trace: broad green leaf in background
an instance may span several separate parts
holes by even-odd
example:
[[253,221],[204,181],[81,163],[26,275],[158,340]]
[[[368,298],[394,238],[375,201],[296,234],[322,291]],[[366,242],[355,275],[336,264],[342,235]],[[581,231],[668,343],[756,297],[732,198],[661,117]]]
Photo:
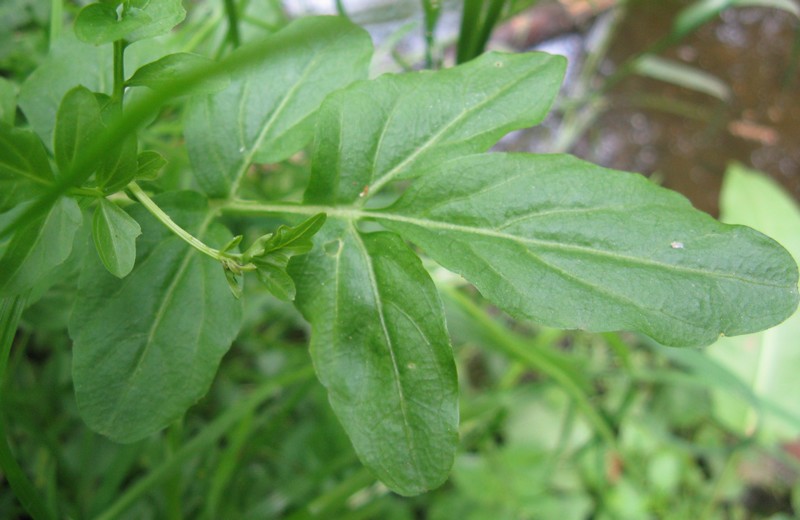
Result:
[[77,230],[81,224],[82,218],[80,210],[76,202],[70,198],[61,198],[51,208],[49,212],[19,228],[6,248],[0,262],[0,297],[15,296],[26,292],[31,289],[44,277],[67,259],[72,251],[73,239]]
[[10,81],[0,76],[0,122],[6,123],[13,126],[16,114],[17,98],[17,91],[15,85]]
[[93,92],[110,92],[112,83],[111,71],[113,66],[111,49],[83,44],[72,36],[67,34],[54,45],[48,56],[42,63],[25,81],[20,88],[19,105],[33,129],[48,147],[53,143],[53,132],[58,108],[65,94],[79,84]]
[[[126,81],[126,86],[142,86],[154,89],[162,88],[170,82],[183,75],[195,68],[210,64],[212,60],[200,55],[187,53],[176,53],[167,55],[158,60],[147,64],[138,69],[131,78]],[[199,82],[192,87],[191,94],[210,94],[225,89],[230,83],[229,78],[221,77]]]
[[119,278],[125,277],[133,268],[136,257],[135,239],[142,233],[138,222],[115,204],[102,197],[94,213],[92,229],[93,240],[99,256],[103,264],[111,274]]
[[463,157],[436,167],[417,180],[397,203],[376,215],[381,223],[417,244],[437,262],[469,280],[489,299],[513,315],[560,328],[599,331],[624,329],[642,332],[669,346],[708,345],[722,335],[738,335],[769,327],[789,317],[798,304],[797,268],[790,255],[773,240],[745,227],[723,225],[693,208],[684,197],[659,187],[638,175],[603,169],[566,155],[488,154]]
[[81,155],[86,148],[97,135],[103,130],[103,126],[100,106],[94,93],[82,86],[78,86],[67,92],[64,97],[57,112],[53,146],[56,163],[61,172],[66,172],[75,157]]
[[418,258],[396,235],[385,232],[362,234],[349,222],[330,220],[315,237],[316,247],[307,255],[291,262],[290,271],[297,284],[297,306],[312,325],[311,354],[319,379],[327,389],[330,403],[349,436],[362,462],[393,490],[404,495],[414,495],[436,487],[446,479],[452,464],[458,437],[457,384],[454,360],[444,321],[443,309],[434,285]]
[[366,77],[372,50],[371,42],[367,33],[342,17],[311,17],[298,20],[257,45],[263,46],[263,58],[232,80],[228,88],[214,95],[193,98],[186,110],[185,131],[188,151],[199,184],[206,193],[215,197],[225,197],[232,193],[253,161],[274,162],[287,158],[305,145],[313,135],[314,115],[323,99],[331,92]]
[[42,188],[53,181],[53,175],[45,149],[38,137],[33,132],[14,128],[4,122],[0,121],[0,213],[7,211],[18,204],[34,197],[41,192]]
[[181,4],[181,0],[131,0],[118,7],[107,3],[95,3],[85,6],[79,13],[75,21],[75,32],[78,38],[88,43],[98,45],[124,39],[130,42],[153,37],[169,32],[172,28],[183,20],[186,13]]
[[558,92],[565,69],[565,58],[542,53],[506,54],[488,53],[468,63],[448,70],[383,76],[373,81],[358,83],[328,98],[320,111],[312,167],[312,178],[304,199],[310,203],[352,203],[362,197],[369,197],[390,181],[410,177],[421,167],[465,154],[486,151],[508,132],[536,124],[543,119]]
[[295,300],[296,291],[294,283],[286,271],[288,263],[293,256],[308,253],[313,247],[312,237],[322,227],[326,218],[325,214],[316,214],[295,227],[281,226],[274,232],[260,237],[243,255],[241,260],[245,263],[253,263],[257,268],[257,274],[261,281],[265,283],[272,294],[285,301]]
[[[778,326],[753,334],[736,338],[723,338],[708,349],[709,356],[740,377],[756,396],[800,420],[800,382],[797,377],[797,369],[800,365],[800,350],[797,345],[800,334],[800,313],[795,312],[793,316]],[[795,201],[773,181],[763,174],[738,165],[731,165],[726,173],[720,203],[722,220],[729,223],[747,225],[768,234],[786,247],[796,260],[800,258],[800,209]],[[740,432],[749,435],[756,432],[768,441],[797,439],[797,420],[793,423],[772,414],[761,414],[737,396],[718,391],[714,393],[715,411],[726,424]]]
[[[79,283],[79,293],[69,325],[70,334],[74,342],[73,377],[79,412],[91,428],[119,442],[133,442],[164,427],[184,414],[186,410],[205,394],[213,379],[220,361],[238,332],[241,319],[241,304],[230,294],[223,271],[218,262],[199,253],[174,236],[138,205],[129,212],[142,226],[143,235],[137,244],[136,267],[123,281],[110,274],[94,255],[88,255]],[[218,247],[230,239],[226,229],[209,227],[208,206],[198,194],[179,192],[156,197],[156,202],[180,225]]]

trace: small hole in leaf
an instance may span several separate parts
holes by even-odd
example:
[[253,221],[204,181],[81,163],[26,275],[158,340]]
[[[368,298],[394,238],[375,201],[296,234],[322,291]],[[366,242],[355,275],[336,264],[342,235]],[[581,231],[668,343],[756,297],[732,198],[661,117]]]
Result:
[[326,243],[323,247],[326,254],[334,257],[339,255],[341,251],[342,247],[342,242],[339,238]]
[[417,368],[417,365],[415,363],[411,362],[410,361],[407,365],[407,368],[412,370]]

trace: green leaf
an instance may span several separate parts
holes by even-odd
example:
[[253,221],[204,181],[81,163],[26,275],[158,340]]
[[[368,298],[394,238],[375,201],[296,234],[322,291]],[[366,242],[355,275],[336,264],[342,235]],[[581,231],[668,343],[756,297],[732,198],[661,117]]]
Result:
[[0,297],[15,296],[26,292],[36,286],[37,282],[66,260],[72,251],[73,239],[82,219],[80,210],[76,202],[69,198],[61,198],[52,207],[49,212],[19,228],[6,248],[0,262]]
[[727,102],[731,97],[730,88],[718,78],[706,72],[675,61],[665,59],[649,54],[645,54],[634,60],[634,70],[637,74],[666,82],[712,96]]
[[[142,86],[154,89],[162,88],[171,81],[186,74],[196,68],[213,63],[213,61],[201,55],[185,53],[177,53],[167,55],[156,61],[145,65],[138,69],[126,83],[127,86]],[[190,94],[208,94],[224,90],[230,83],[230,79],[223,77],[215,78],[196,83],[193,87]]]
[[125,39],[129,42],[155,37],[168,32],[185,18],[186,13],[181,4],[181,0],[133,0],[127,3],[121,8],[105,3],[96,3],[88,5],[80,11],[75,21],[75,33],[80,40],[97,45]]
[[[173,235],[139,205],[129,212],[142,226],[143,235],[138,243],[135,269],[122,281],[107,272],[94,255],[88,255],[79,283],[79,294],[68,326],[74,342],[73,377],[79,412],[91,428],[119,442],[134,442],[170,424],[207,392],[220,361],[238,332],[241,320],[241,305],[231,295],[219,263],[201,254]],[[156,201],[178,224],[211,243],[222,245],[231,238],[225,229],[209,227],[209,210],[205,200],[194,193],[180,192],[157,196]]]
[[125,39],[130,42],[151,38],[168,33],[178,24],[184,20],[186,12],[182,5],[182,0],[131,0],[131,5],[130,12],[133,13],[136,9],[140,9],[144,13],[150,18],[148,24],[128,34]]
[[693,3],[681,11],[675,19],[670,35],[673,40],[680,40],[701,26],[713,19],[726,9],[733,7],[745,7],[752,6],[767,7],[784,10],[800,18],[800,7],[791,0],[700,0]]
[[361,461],[395,492],[405,495],[417,494],[436,487],[446,479],[452,463],[458,436],[457,385],[454,361],[444,321],[442,305],[432,281],[416,255],[396,235],[384,232],[364,234],[357,231],[351,224],[336,220],[330,220],[315,237],[316,249],[290,264],[290,273],[297,283],[297,306],[312,325],[311,353],[319,379],[327,389],[330,403],[349,436]]
[[66,93],[75,87],[81,85],[93,92],[110,92],[112,83],[111,71],[113,67],[111,49],[104,47],[99,47],[83,44],[70,35],[66,35],[53,45],[48,56],[36,70],[32,72],[21,86],[19,98],[19,105],[33,129],[48,146],[53,142],[53,133],[57,111]]
[[[770,442],[791,440],[796,437],[797,425],[800,421],[800,404],[796,398],[800,389],[796,375],[796,367],[800,366],[800,351],[796,348],[800,330],[800,313],[796,312],[790,318],[778,326],[755,334],[734,338],[723,338],[708,349],[709,356],[734,373],[763,401],[769,404],[770,409],[780,408],[784,415],[794,415],[796,421],[789,421],[774,414],[763,415],[736,396],[720,391],[714,393],[715,410],[724,423],[743,434],[749,435],[757,430],[762,439]],[[761,173],[747,169],[739,165],[732,165],[727,171],[721,195],[721,219],[730,223],[748,225],[773,237],[791,252],[795,260],[800,259],[800,209],[795,201],[773,181]]]
[[128,10],[120,17],[116,7],[108,4],[100,3],[94,3],[86,6],[80,11],[74,23],[75,34],[81,40],[87,43],[98,45],[124,39],[130,33],[147,25],[151,20],[147,13],[139,9]]
[[107,193],[113,193],[123,188],[135,178],[138,172],[137,140],[135,135],[130,135],[116,146],[108,151],[96,174],[97,185]]
[[61,172],[66,172],[76,156],[80,156],[91,142],[104,129],[100,106],[94,93],[82,86],[78,86],[67,92],[64,97],[57,112],[53,146],[56,163]]
[[102,197],[94,213],[92,232],[93,240],[101,261],[111,274],[119,278],[125,277],[133,268],[136,256],[135,240],[142,233],[138,222],[115,204]]
[[232,79],[231,85],[223,91],[209,96],[193,98],[186,110],[185,132],[188,152],[199,184],[205,192],[214,197],[225,197],[234,192],[247,169],[253,161],[274,162],[287,158],[305,145],[313,135],[314,115],[323,99],[331,92],[367,76],[372,47],[368,34],[345,19],[333,17],[311,17],[298,20],[263,41],[263,59]]
[[0,122],[6,123],[13,126],[16,114],[17,98],[17,91],[14,83],[0,76]]
[[775,325],[790,316],[798,304],[797,267],[789,254],[774,241],[749,228],[723,225],[693,207],[679,194],[657,187],[641,176],[608,170],[565,156],[487,154],[464,157],[439,166],[416,181],[397,203],[380,214],[380,223],[418,244],[440,264],[470,280],[486,297],[513,315],[554,327],[595,331],[626,329],[642,332],[669,346],[708,345],[720,336],[744,334]]
[[139,153],[137,157],[137,166],[136,179],[153,180],[157,179],[163,166],[165,166],[167,162],[165,158],[159,153],[154,151],[146,150]]
[[510,54],[488,53],[467,64],[449,70],[382,76],[372,81],[358,83],[328,98],[320,111],[312,167],[312,178],[304,199],[311,203],[349,203],[377,192],[388,182],[413,176],[423,167],[466,154],[487,150],[509,131],[537,124],[544,118],[559,89],[565,67],[565,58],[541,53]]
[[273,295],[285,301],[294,300],[296,292],[294,283],[287,273],[286,269],[290,259],[294,256],[308,253],[312,248],[312,236],[317,233],[324,223],[326,218],[325,214],[316,214],[295,227],[281,226],[273,233],[262,236],[243,254],[242,260],[246,263],[252,263],[257,266],[257,274]]
[[30,131],[13,128],[0,120],[0,214],[42,193],[43,189],[53,181],[53,175],[44,147],[38,137]]

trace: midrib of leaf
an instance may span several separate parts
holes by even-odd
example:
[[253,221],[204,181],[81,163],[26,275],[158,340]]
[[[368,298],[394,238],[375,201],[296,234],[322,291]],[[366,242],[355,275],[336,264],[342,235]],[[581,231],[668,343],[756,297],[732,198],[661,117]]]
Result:
[[[133,371],[129,378],[124,391],[117,402],[122,402],[126,399],[131,387],[130,382],[136,378],[141,368],[143,361],[146,357],[149,350],[153,344],[153,339],[166,313],[166,309],[171,302],[174,293],[179,283],[182,279],[197,250],[190,247],[169,285],[159,306],[152,324],[148,332],[146,343],[142,351],[137,360]],[[197,232],[197,236],[202,236],[205,232],[215,216],[211,211],[206,216]],[[109,422],[111,424],[116,423],[121,408],[116,406],[114,412]]]
[[501,232],[494,229],[488,229],[417,218],[396,214],[365,211],[361,215],[366,218],[406,223],[427,229],[437,229],[455,232],[492,237],[533,246],[539,246],[559,250],[582,253],[592,256],[604,257],[614,261],[642,266],[646,266],[676,271],[695,275],[725,278],[768,287],[784,288],[784,285],[768,283],[758,280],[716,271],[660,262],[644,258],[631,256],[593,248],[539,239],[527,238]]
[[[531,258],[535,262],[548,269],[553,271],[562,277],[584,287],[590,291],[601,294],[609,299],[618,301],[622,305],[633,307],[644,311],[648,311],[652,314],[660,314],[668,317],[673,320],[682,322],[693,327],[697,325],[686,319],[667,312],[662,309],[645,307],[640,303],[633,300],[627,296],[610,290],[608,287],[594,283],[567,271],[551,263],[546,261],[529,249],[523,249],[526,256]],[[484,251],[477,250],[472,243],[467,246],[472,250],[476,257],[480,258],[485,261],[487,268],[492,270],[498,277],[506,281],[511,289],[518,294],[525,296],[520,291],[514,280],[509,278],[493,267],[491,259],[486,259],[483,255]]]
[[[433,134],[430,139],[385,174],[377,179],[371,184],[369,192],[363,197],[362,202],[382,189],[383,186],[390,182],[398,175],[402,172],[406,165],[412,162],[420,155],[427,150],[438,143],[441,138],[455,125],[457,124],[468,115],[500,97],[525,80],[532,74],[537,73],[545,64],[541,64],[527,74],[508,84],[496,92],[494,96],[489,97],[477,104],[463,111],[446,125],[442,127],[439,131]],[[382,131],[385,132],[386,122]]]
[[696,275],[730,279],[767,287],[786,288],[784,285],[768,283],[760,280],[738,276],[722,272],[660,262],[645,258],[635,257],[587,247],[539,239],[525,238],[491,229],[481,228],[419,218],[393,213],[358,209],[351,207],[316,205],[269,204],[244,200],[236,200],[223,207],[223,211],[252,214],[288,214],[309,215],[324,213],[330,217],[353,222],[363,219],[390,221],[411,224],[424,229],[436,229],[468,234],[487,236],[534,246],[540,246],[562,251],[582,253],[592,256],[606,257],[612,260],[637,266],[646,266]]
[[396,391],[400,402],[400,407],[403,418],[403,427],[408,447],[408,452],[413,460],[413,467],[419,481],[423,481],[419,469],[420,465],[417,456],[414,440],[409,425],[408,413],[393,343],[386,324],[382,301],[372,260],[354,224],[351,221],[348,231],[352,236],[367,266],[367,272],[370,282],[370,288],[374,298],[381,328],[390,355]]
[[[316,54],[309,62],[304,69],[302,74],[288,92],[276,109],[263,126],[252,147],[248,150],[240,167],[236,172],[231,187],[230,194],[235,194],[238,190],[239,185],[244,174],[252,162],[257,152],[261,147],[265,138],[271,129],[276,119],[284,109],[290,100],[296,93],[298,89],[304,82],[313,68],[319,61],[320,54]],[[240,104],[244,103],[245,97],[243,95]],[[250,85],[248,81],[245,85]]]

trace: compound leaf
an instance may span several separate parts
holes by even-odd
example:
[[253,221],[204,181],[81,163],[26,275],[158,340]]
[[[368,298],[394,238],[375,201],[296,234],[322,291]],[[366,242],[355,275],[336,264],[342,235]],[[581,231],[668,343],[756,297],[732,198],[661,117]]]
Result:
[[111,274],[119,278],[125,277],[133,268],[136,256],[135,240],[142,233],[138,222],[115,204],[102,197],[94,213],[92,231],[93,240],[99,256],[103,264]]
[[724,225],[692,207],[684,197],[654,185],[641,176],[603,169],[568,156],[486,154],[461,158],[441,165],[416,181],[400,200],[379,217],[382,224],[416,243],[440,264],[472,281],[485,296],[515,316],[529,318],[549,326],[597,331],[624,329],[640,331],[665,344],[675,346],[707,345],[722,335],[737,335],[770,327],[789,317],[798,304],[797,267],[789,254],[774,241],[747,227]]
[[331,219],[315,237],[316,248],[309,254],[291,262],[290,271],[298,286],[296,305],[312,324],[311,353],[319,379],[327,389],[330,403],[349,436],[362,462],[396,493],[413,495],[438,486],[446,479],[453,460],[458,435],[457,384],[453,357],[444,321],[443,309],[434,285],[418,258],[398,236],[385,232],[363,234],[346,222]]
[[390,181],[409,177],[422,167],[466,154],[486,151],[509,131],[534,125],[543,119],[558,92],[565,68],[564,57],[540,53],[508,54],[488,53],[468,63],[448,70],[382,76],[372,81],[358,83],[329,97],[320,109],[312,167],[312,178],[304,199],[311,203],[351,203],[361,196],[370,196]]
[[[164,427],[184,414],[186,410],[205,394],[213,379],[220,361],[238,332],[241,319],[241,304],[230,294],[221,264],[192,249],[142,209],[136,205],[129,213],[141,224],[143,235],[138,243],[135,269],[123,280],[110,274],[94,255],[89,255],[79,280],[79,295],[68,327],[74,342],[73,377],[79,412],[91,428],[119,442],[133,442]],[[208,227],[208,208],[205,200],[197,194],[181,192],[155,197],[157,203],[180,225],[213,244],[222,245],[231,238],[224,228]]]
[[333,17],[311,17],[297,20],[259,44],[263,49],[263,58],[232,80],[229,88],[212,95],[193,98],[187,109],[187,117],[185,125],[187,148],[199,184],[206,193],[215,197],[226,197],[233,191],[252,162],[275,162],[286,158],[304,146],[313,135],[314,115],[323,99],[331,92],[367,76],[372,47],[368,34],[345,19]]

